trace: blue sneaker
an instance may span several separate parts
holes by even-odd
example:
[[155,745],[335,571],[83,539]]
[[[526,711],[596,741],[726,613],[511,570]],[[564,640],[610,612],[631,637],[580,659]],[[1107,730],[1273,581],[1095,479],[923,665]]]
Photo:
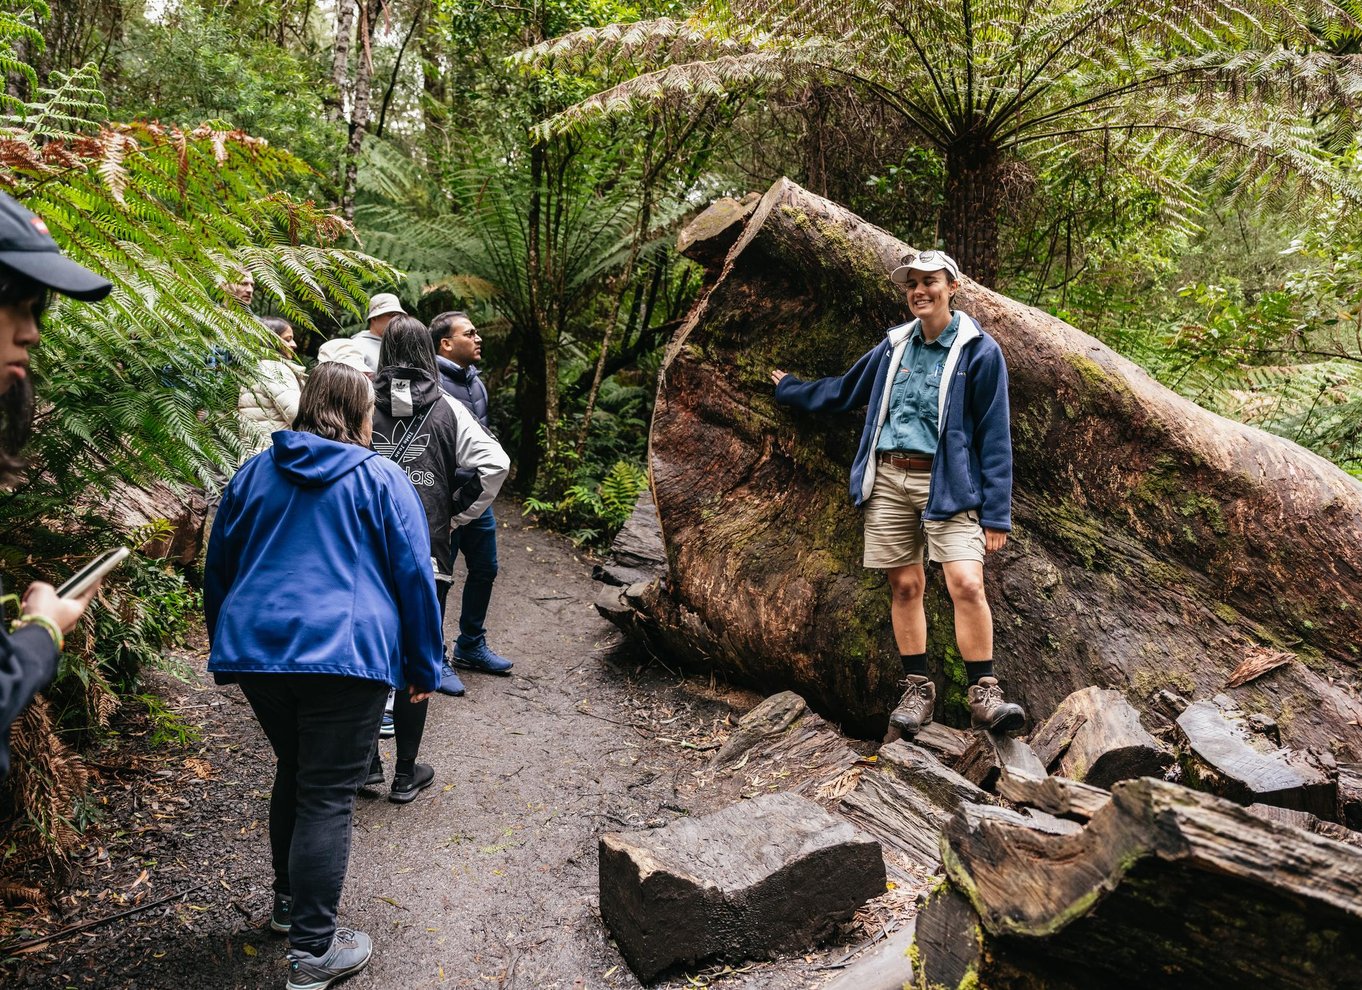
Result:
[[385,711],[382,716],[379,734],[380,738],[391,738],[395,736],[395,723],[394,716],[392,711]]
[[501,675],[508,675],[513,667],[513,663],[493,651],[483,643],[467,650],[462,650],[456,646],[453,656],[453,665],[462,669]]
[[442,679],[437,691],[443,694],[456,697],[464,696],[466,690],[465,686],[451,665],[446,661],[442,666]]

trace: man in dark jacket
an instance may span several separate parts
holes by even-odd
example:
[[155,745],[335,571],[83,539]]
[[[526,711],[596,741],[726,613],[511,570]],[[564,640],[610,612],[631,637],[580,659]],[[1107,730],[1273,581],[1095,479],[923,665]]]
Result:
[[[496,541],[496,518],[489,505],[477,518],[456,527],[451,534],[451,562],[462,551],[467,571],[462,598],[459,626],[460,630],[451,659],[453,666],[466,670],[505,675],[512,669],[512,662],[493,651],[486,643],[485,621],[498,568]],[[457,312],[440,313],[430,323],[430,335],[435,345],[442,389],[458,401],[490,432],[488,417],[488,391],[479,376],[476,363],[481,357],[481,338],[467,313]]]

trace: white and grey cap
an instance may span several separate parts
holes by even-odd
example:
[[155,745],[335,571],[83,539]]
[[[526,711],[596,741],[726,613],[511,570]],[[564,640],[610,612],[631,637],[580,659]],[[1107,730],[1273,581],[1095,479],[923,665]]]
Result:
[[371,298],[367,319],[371,321],[378,317],[389,314],[406,314],[397,296],[392,293],[378,293]]
[[930,250],[903,256],[900,265],[891,271],[890,278],[895,284],[905,284],[910,271],[928,272],[946,271],[952,281],[959,280],[959,267],[951,256],[942,251]]

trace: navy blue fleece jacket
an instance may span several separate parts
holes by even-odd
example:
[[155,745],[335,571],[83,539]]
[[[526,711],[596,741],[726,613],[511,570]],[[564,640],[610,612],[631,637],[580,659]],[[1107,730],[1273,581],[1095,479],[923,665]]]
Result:
[[[946,361],[939,401],[939,446],[934,459],[925,518],[942,521],[964,511],[977,510],[984,528],[1011,531],[1012,464],[1007,372],[1000,347],[969,315],[961,313],[960,329]],[[862,506],[873,489],[875,467],[874,450],[888,411],[888,385],[897,369],[915,322],[888,329],[885,340],[860,357],[845,374],[806,382],[788,374],[775,388],[776,401],[807,412],[841,413],[866,406],[866,420],[851,470],[850,491],[855,505]]]

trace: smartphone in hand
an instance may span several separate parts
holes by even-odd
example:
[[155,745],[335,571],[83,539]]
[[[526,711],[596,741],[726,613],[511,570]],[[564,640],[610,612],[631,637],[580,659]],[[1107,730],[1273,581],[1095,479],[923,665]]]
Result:
[[75,598],[83,594],[92,586],[125,560],[131,554],[127,547],[120,547],[104,553],[93,559],[56,589],[57,596],[61,598]]

